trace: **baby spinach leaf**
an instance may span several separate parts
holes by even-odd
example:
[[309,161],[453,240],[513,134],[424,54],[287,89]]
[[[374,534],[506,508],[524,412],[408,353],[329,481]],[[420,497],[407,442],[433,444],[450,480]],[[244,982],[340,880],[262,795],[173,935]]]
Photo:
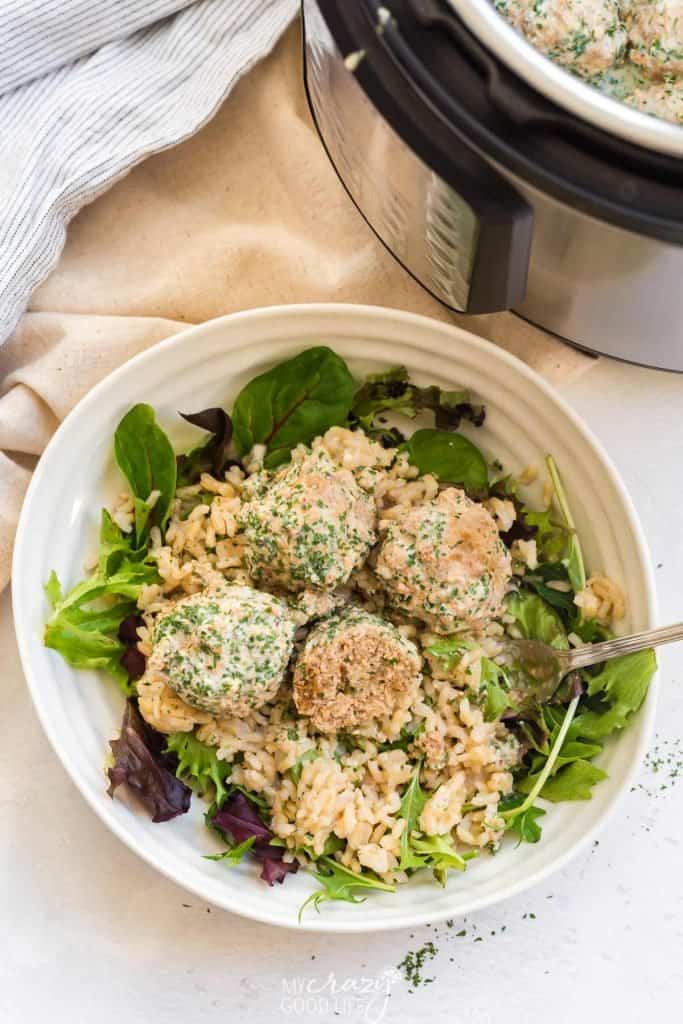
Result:
[[507,600],[507,610],[515,618],[516,623],[524,638],[540,641],[558,649],[567,649],[569,645],[565,629],[561,619],[555,610],[546,603],[538,594],[525,591],[520,591],[509,596]]
[[196,482],[203,472],[210,472],[215,478],[220,478],[230,462],[229,452],[233,431],[231,418],[225,410],[217,407],[212,407],[193,414],[180,413],[181,417],[211,435],[186,453],[177,456],[178,486],[186,486]]
[[358,895],[359,890],[375,890],[387,892],[395,892],[397,887],[382,882],[371,872],[356,873],[344,867],[331,857],[323,856],[317,860],[318,871],[312,871],[313,876],[321,883],[321,888],[313,892],[302,904],[298,916],[300,921],[304,910],[311,903],[318,911],[321,903],[331,900],[340,900],[353,903],[363,902],[365,898]]
[[401,800],[398,816],[404,819],[406,823],[401,835],[400,844],[400,869],[416,868],[425,866],[424,858],[415,854],[411,845],[411,833],[418,828],[420,816],[429,798],[428,794],[420,786],[419,778],[421,767],[421,760],[416,766],[411,780]]
[[[117,464],[128,482],[135,500],[136,522],[136,540],[138,548],[147,541],[149,520],[163,531],[168,520],[176,486],[177,471],[175,454],[168,438],[156,422],[154,411],[151,406],[142,403],[136,405],[123,417],[115,432],[114,447]],[[145,504],[153,490],[160,490],[160,496],[151,512]]]
[[488,471],[486,461],[478,448],[462,435],[434,429],[423,429],[415,432],[406,442],[410,463],[418,467],[421,474],[432,474],[442,481],[461,485],[471,490],[480,491],[488,486]]
[[576,721],[577,732],[583,739],[600,741],[613,732],[625,727],[631,717],[642,705],[657,667],[655,652],[650,649],[606,662],[598,673],[592,676],[585,674],[588,681],[588,698],[597,698],[587,702],[587,708],[581,712]]
[[[509,819],[506,830],[518,836],[520,842],[536,843],[541,839],[542,829],[537,820],[546,813],[541,807],[530,806],[517,816]],[[518,808],[524,801],[526,797],[522,794],[512,794],[502,798],[498,806],[499,812],[505,812]]]
[[251,380],[238,395],[232,412],[235,446],[240,457],[245,456],[256,443],[267,446],[266,468],[274,468],[287,460],[292,449],[299,443],[307,443],[333,426],[345,423],[353,401],[354,384],[346,363],[328,347],[319,346],[305,351]]
[[212,793],[219,809],[229,794],[224,783],[232,772],[230,763],[217,757],[217,750],[200,741],[193,733],[175,733],[166,736],[166,752],[175,754],[178,761],[175,775],[185,781],[201,796]]
[[228,866],[234,866],[240,863],[253,846],[256,840],[256,835],[251,835],[237,845],[230,847],[222,853],[213,855],[204,855],[204,859],[216,861],[226,861]]

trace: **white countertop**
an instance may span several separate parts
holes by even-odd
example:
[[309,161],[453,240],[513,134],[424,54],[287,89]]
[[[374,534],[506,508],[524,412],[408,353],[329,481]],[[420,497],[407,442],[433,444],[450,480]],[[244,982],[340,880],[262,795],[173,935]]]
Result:
[[[681,764],[679,780],[667,764],[657,772],[645,765],[636,786],[590,850],[540,887],[453,925],[366,936],[324,936],[271,929],[207,906],[157,874],[125,848],[91,812],[65,774],[42,734],[24,685],[13,637],[9,594],[0,597],[0,661],[4,699],[0,751],[0,1019],[3,1023],[110,1024],[222,1022],[321,1021],[406,1022],[419,1019],[478,1024],[501,1020],[534,1024],[642,1023],[646,1018],[677,1021],[683,996],[683,647],[664,649],[655,752]],[[607,447],[631,491],[649,540],[658,583],[661,622],[682,620],[683,377],[603,361],[563,392]],[[421,969],[425,983],[410,991],[397,964],[432,940],[437,953]]]

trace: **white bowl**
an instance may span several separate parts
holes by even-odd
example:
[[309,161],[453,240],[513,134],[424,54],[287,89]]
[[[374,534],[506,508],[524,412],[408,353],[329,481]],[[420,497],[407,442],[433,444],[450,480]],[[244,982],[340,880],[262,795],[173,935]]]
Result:
[[372,307],[316,305],[278,307],[237,314],[192,328],[136,357],[94,388],[67,417],[43,455],[29,488],[18,529],[13,568],[13,604],[22,663],[37,712],[52,745],[83,796],[112,831],[155,868],[211,903],[245,916],[280,926],[348,932],[398,928],[464,914],[519,893],[563,866],[593,835],[632,780],[651,728],[655,704],[654,686],[632,726],[605,750],[598,763],[610,773],[590,801],[553,806],[545,818],[543,839],[536,845],[505,844],[495,857],[481,858],[441,889],[425,871],[393,895],[373,894],[364,904],[326,903],[319,915],[310,908],[298,926],[297,908],[317,883],[304,871],[271,888],[258,879],[252,863],[233,868],[201,858],[217,846],[203,824],[204,801],[195,798],[189,813],[166,824],[153,824],[121,788],[113,801],[107,796],[104,766],[109,741],[119,729],[124,701],[115,684],[91,672],[75,671],[41,643],[48,606],[42,588],[53,568],[67,587],[81,577],[87,556],[95,551],[100,507],[123,488],[112,461],[112,435],[118,420],[134,402],[150,402],[175,443],[187,442],[190,430],[175,413],[231,403],[242,385],[261,370],[313,344],[327,344],[347,359],[354,373],[405,363],[416,382],[466,386],[485,401],[488,419],[475,438],[484,451],[515,472],[552,452],[561,469],[590,568],[599,569],[621,583],[629,596],[629,613],[623,629],[643,629],[655,624],[655,591],[647,548],[634,508],[606,453],[560,397],[527,366],[495,346],[457,328],[414,315]]

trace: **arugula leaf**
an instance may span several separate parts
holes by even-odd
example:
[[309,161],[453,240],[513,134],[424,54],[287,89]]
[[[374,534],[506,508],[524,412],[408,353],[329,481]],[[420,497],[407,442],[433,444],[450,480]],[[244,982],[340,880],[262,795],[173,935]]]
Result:
[[567,649],[569,645],[565,628],[557,612],[544,601],[538,594],[526,591],[520,591],[510,595],[507,600],[507,610],[515,618],[516,623],[524,638],[540,641],[558,649]]
[[215,478],[220,478],[229,463],[229,450],[233,432],[232,420],[226,411],[217,407],[212,407],[193,414],[180,413],[181,418],[207,432],[209,436],[187,452],[177,456],[178,487],[195,483],[203,472],[210,472]]
[[[521,842],[537,843],[542,835],[542,829],[537,820],[547,813],[541,807],[529,806],[515,817],[509,819],[506,830],[516,834]],[[525,798],[523,794],[511,794],[500,801],[498,807],[500,813],[518,808],[524,802]]]
[[459,484],[471,490],[482,491],[488,487],[488,470],[485,458],[476,446],[462,435],[434,429],[423,429],[415,432],[406,443],[411,464],[417,466],[421,474],[429,473],[444,481],[455,484]]
[[204,859],[215,861],[226,861],[229,866],[234,866],[240,863],[253,846],[256,840],[256,835],[251,835],[240,843],[227,849],[220,854],[210,855],[204,855]]
[[414,742],[425,730],[425,720],[418,722],[412,722],[402,728],[397,739],[392,741],[379,744],[378,748],[379,752],[395,750],[400,750],[407,751]]
[[320,752],[317,748],[313,748],[306,751],[296,759],[295,763],[288,769],[288,774],[296,786],[300,780],[304,763],[308,761],[313,760],[320,756]]
[[587,800],[592,798],[592,787],[598,782],[606,778],[608,774],[586,760],[578,759],[560,770],[544,784],[539,794],[542,798],[554,802]]
[[231,763],[217,758],[217,750],[200,741],[193,733],[174,733],[166,737],[166,752],[174,753],[179,758],[175,776],[188,782],[198,795],[203,796],[208,792],[213,792],[216,804],[219,809],[229,794],[224,784],[231,771]]
[[428,794],[420,787],[419,778],[422,762],[418,761],[411,780],[401,800],[398,816],[404,819],[406,823],[401,835],[400,844],[400,855],[399,868],[403,870],[426,866],[424,857],[414,854],[411,843],[411,833],[418,828],[420,816],[429,798]]
[[299,443],[307,443],[334,425],[344,425],[353,402],[354,383],[346,363],[329,348],[320,346],[305,351],[251,380],[239,394],[233,408],[234,441],[239,455],[244,457],[255,444],[264,444],[268,447],[264,466],[271,470],[286,461],[292,449]]
[[576,721],[578,732],[584,739],[600,741],[613,732],[625,727],[631,717],[642,705],[657,667],[655,651],[649,650],[627,655],[605,663],[596,675],[585,674],[588,684],[588,698],[598,698],[598,702],[589,700],[587,708],[581,712]]
[[359,903],[364,902],[364,897],[357,896],[357,890],[375,890],[387,892],[396,892],[396,886],[381,882],[372,872],[357,874],[344,867],[331,857],[323,856],[318,859],[319,871],[310,871],[321,884],[321,888],[313,892],[302,904],[298,916],[300,922],[304,910],[311,903],[318,912],[321,903],[332,900],[341,900],[353,903]]
[[466,859],[455,850],[451,836],[447,834],[434,836],[411,837],[410,842],[412,849],[423,860],[423,866],[431,868],[442,885],[445,885],[446,873],[449,870],[465,871],[466,867]]
[[[117,464],[128,482],[135,501],[136,525],[135,529],[137,548],[146,544],[150,521],[163,531],[168,520],[176,486],[177,471],[175,454],[168,438],[156,421],[154,411],[151,406],[141,403],[132,407],[119,424],[114,435],[114,447]],[[160,490],[160,496],[152,510],[145,504],[153,490]]]
[[586,586],[586,577],[583,557],[581,548],[574,522],[558,469],[552,455],[546,456],[546,462],[556,501],[562,517],[563,522],[569,533],[568,549],[563,561],[566,566],[573,589],[578,592]]

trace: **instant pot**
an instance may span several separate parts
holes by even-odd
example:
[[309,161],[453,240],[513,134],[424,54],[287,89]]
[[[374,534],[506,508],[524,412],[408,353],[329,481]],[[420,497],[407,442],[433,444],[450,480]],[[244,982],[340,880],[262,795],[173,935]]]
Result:
[[683,128],[638,112],[605,95],[553,64],[515,32],[486,0],[302,0],[306,83],[316,127],[337,173],[361,213],[388,249],[424,287],[450,308],[473,315],[511,309],[536,324],[585,349],[660,368],[683,370]]

